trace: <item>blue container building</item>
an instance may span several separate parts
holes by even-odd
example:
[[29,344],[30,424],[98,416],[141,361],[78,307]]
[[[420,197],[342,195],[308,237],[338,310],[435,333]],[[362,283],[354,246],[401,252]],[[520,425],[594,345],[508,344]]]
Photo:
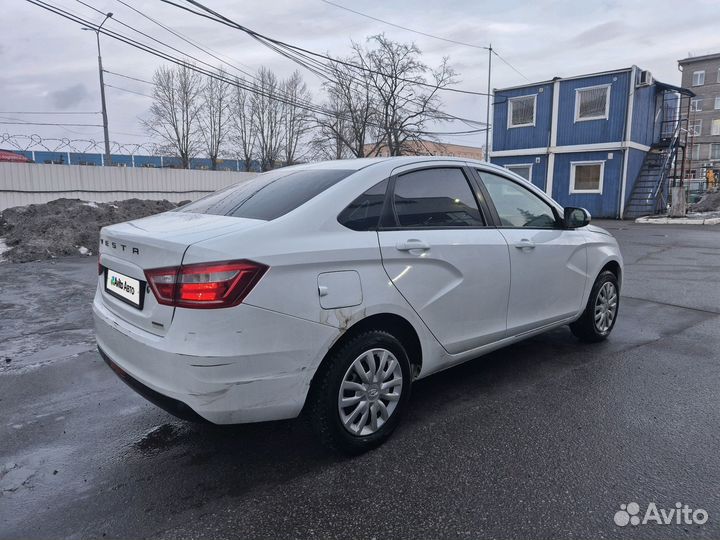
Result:
[[654,80],[649,72],[633,67],[574,77],[561,78],[494,91],[491,161],[517,173],[544,190],[562,205],[586,207],[593,216],[607,218],[631,218],[655,213],[666,204],[668,186],[683,158],[687,132],[679,116],[680,107],[688,107],[692,91]]

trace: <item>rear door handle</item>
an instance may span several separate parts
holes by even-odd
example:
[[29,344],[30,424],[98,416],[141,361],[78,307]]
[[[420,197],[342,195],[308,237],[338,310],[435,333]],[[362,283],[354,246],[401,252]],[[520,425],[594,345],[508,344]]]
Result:
[[430,245],[427,243],[417,239],[411,239],[404,242],[398,242],[396,245],[396,249],[400,251],[408,251],[416,249],[425,250],[430,249]]
[[515,247],[519,249],[531,249],[535,248],[535,243],[532,241],[528,239],[521,239],[520,241],[515,244]]

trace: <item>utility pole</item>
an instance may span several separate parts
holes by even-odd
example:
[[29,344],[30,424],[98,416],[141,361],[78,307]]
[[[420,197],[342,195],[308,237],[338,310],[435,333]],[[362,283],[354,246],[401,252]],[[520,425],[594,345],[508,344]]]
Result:
[[489,153],[490,131],[490,116],[491,94],[491,77],[492,55],[493,50],[490,42],[488,49],[488,72],[487,93],[486,122],[486,138],[485,155],[484,157],[485,161],[489,161]]
[[100,89],[101,97],[102,113],[104,136],[104,149],[105,147],[104,163],[108,166],[112,165],[112,160],[110,151],[110,147],[108,127],[108,122],[104,83],[103,70],[100,43],[100,30],[107,20],[113,16],[113,12],[108,12],[100,25],[95,28],[82,27],[82,30],[90,30],[96,33],[98,57],[98,62]]

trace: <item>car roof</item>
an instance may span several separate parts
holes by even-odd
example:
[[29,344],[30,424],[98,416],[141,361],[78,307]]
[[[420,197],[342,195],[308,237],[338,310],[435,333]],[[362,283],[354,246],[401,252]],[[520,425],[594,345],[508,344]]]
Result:
[[503,170],[502,168],[491,164],[487,162],[473,159],[445,156],[420,156],[403,156],[383,157],[355,158],[315,162],[293,166],[293,168],[302,169],[340,169],[357,171],[371,166],[380,164],[389,165],[395,167],[417,163],[454,161],[460,163],[470,163],[485,166],[492,168]]

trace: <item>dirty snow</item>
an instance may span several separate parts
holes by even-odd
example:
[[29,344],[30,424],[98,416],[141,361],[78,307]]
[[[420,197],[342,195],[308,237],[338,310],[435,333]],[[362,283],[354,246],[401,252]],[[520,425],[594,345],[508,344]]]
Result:
[[8,247],[4,238],[0,238],[0,262],[4,261],[5,260],[3,256],[3,254],[10,250],[10,247]]
[[[5,209],[0,214],[0,237],[4,238],[4,243],[0,245],[0,257],[11,262],[26,262],[80,254],[89,256],[99,241],[99,231],[101,227],[112,224],[136,219],[174,209],[177,205],[166,200],[161,201],[132,199],[110,203],[99,203],[83,201],[76,199],[59,199],[43,204],[36,204]],[[2,246],[7,248],[4,252]]]

